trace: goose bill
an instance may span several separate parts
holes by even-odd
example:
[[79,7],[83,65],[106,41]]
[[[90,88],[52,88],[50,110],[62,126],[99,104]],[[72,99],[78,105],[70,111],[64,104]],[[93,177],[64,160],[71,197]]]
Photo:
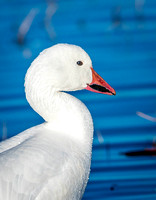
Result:
[[97,74],[91,66],[92,74],[92,81],[89,85],[88,83],[87,86],[85,89],[89,90],[93,92],[105,94],[110,95],[116,95],[116,93],[114,89],[101,77],[99,77],[101,76]]

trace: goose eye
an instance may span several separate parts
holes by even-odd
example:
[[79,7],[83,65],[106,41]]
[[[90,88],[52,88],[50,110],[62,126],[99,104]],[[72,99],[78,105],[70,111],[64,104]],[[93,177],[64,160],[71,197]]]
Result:
[[82,66],[83,64],[83,62],[81,61],[77,61],[77,65]]

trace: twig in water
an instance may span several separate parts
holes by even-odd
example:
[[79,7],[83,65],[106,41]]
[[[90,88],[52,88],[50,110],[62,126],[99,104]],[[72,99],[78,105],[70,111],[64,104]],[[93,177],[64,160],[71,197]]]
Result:
[[18,44],[23,44],[24,42],[25,37],[29,30],[31,26],[34,19],[38,12],[38,9],[32,8],[21,24],[18,30],[17,39]]
[[7,129],[6,122],[3,122],[2,133],[2,140],[8,139],[7,138]]
[[45,27],[47,31],[50,38],[51,39],[55,39],[53,38],[57,35],[56,34],[52,25],[51,24],[52,17],[55,13],[57,9],[57,7],[55,3],[51,2],[47,4],[49,5],[48,6],[46,10],[45,23]]
[[104,143],[104,139],[100,131],[98,129],[96,132],[98,140],[100,144]]
[[136,112],[137,115],[143,118],[153,122],[156,122],[156,118],[150,116],[141,112]]

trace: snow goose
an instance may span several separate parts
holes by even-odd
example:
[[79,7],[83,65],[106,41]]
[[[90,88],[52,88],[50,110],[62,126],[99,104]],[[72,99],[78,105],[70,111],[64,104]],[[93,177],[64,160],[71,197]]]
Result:
[[44,118],[45,123],[31,128],[11,138],[0,143],[0,200],[80,200],[84,192],[88,180],[90,169],[92,147],[93,127],[92,118],[87,108],[81,101],[65,92],[86,89],[96,92],[110,95],[115,94],[115,90],[108,85],[93,69],[91,60],[87,53],[81,48],[75,45],[63,44],[57,44],[43,51],[32,63],[26,74],[25,85],[26,98],[33,109]]

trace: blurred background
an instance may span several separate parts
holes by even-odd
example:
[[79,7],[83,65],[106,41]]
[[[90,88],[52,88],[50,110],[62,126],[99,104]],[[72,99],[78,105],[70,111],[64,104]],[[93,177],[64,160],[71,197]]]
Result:
[[0,0],[0,141],[17,134],[22,131],[43,122],[43,119],[36,113],[31,108],[26,101],[24,91],[24,77],[27,70],[33,60],[42,50],[51,46],[57,43],[67,43],[79,45],[87,51],[91,58],[95,69],[117,92],[117,96],[110,96],[92,93],[88,91],[73,92],[72,94],[82,100],[88,107],[93,117],[95,127],[93,147],[93,153],[91,173],[88,185],[82,200],[152,200],[156,199],[156,0],[133,0],[129,1],[121,0],[32,0]]

